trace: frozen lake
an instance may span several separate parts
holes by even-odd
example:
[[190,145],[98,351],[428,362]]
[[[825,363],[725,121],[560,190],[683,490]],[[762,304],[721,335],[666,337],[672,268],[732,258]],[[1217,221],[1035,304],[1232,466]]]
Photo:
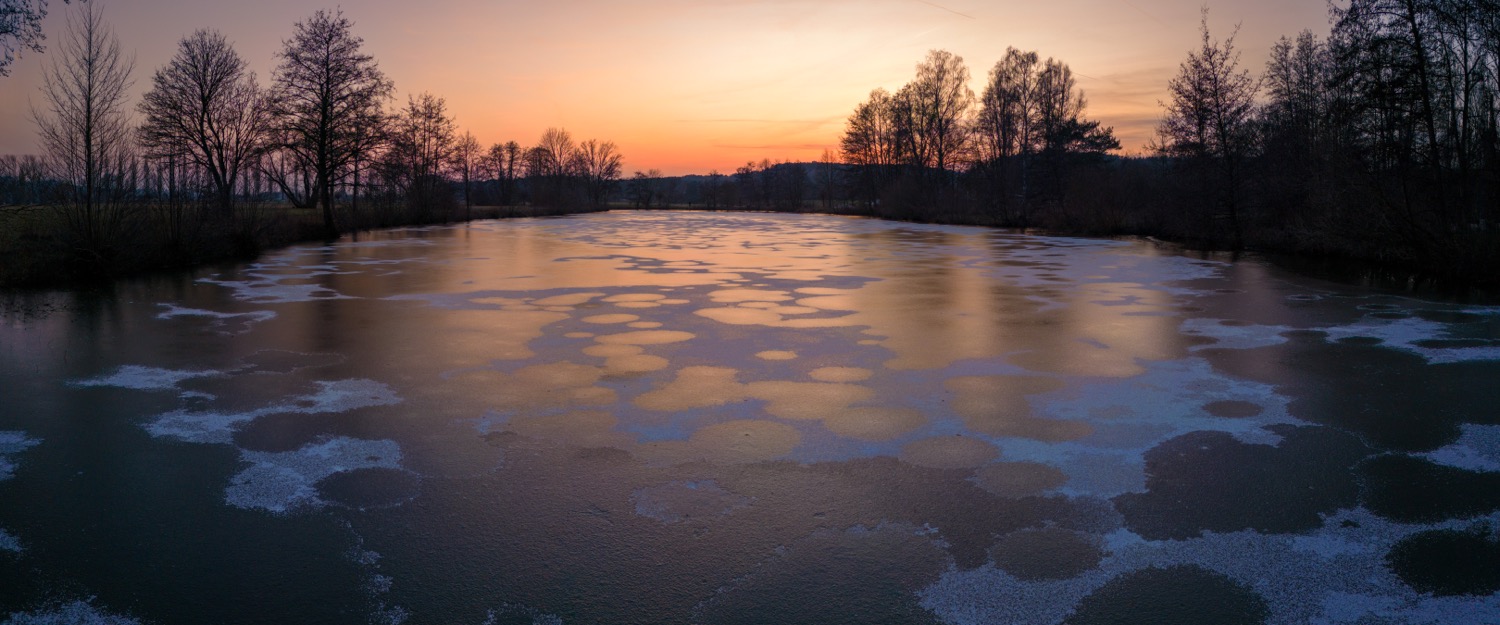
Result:
[[1145,243],[1026,236],[978,228],[928,226],[841,217],[729,213],[627,212],[400,230],[274,252],[255,263],[119,284],[111,293],[11,295],[0,331],[0,624],[76,617],[111,623],[1037,623],[1496,623],[1500,596],[1500,308],[1427,301],[1301,277],[1255,261],[1228,263],[1172,255]]

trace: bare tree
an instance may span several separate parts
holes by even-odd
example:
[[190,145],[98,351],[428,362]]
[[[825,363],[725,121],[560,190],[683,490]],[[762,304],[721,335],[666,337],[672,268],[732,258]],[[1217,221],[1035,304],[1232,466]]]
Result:
[[[394,88],[372,57],[362,51],[363,40],[352,34],[353,23],[340,12],[319,11],[306,21],[297,23],[292,38],[285,41],[273,77],[273,109],[280,134],[279,148],[289,153],[296,170],[308,174],[302,204],[322,206],[325,229],[330,236],[338,232],[334,208],[334,187],[349,171],[354,160],[380,138],[368,128],[381,124],[383,104],[391,98]],[[284,193],[295,200],[298,191],[284,176],[274,178]],[[272,174],[287,174],[286,170],[272,170]]]
[[1230,227],[1233,245],[1237,249],[1243,245],[1238,188],[1241,183],[1241,167],[1252,146],[1253,132],[1252,120],[1259,83],[1248,71],[1239,68],[1239,54],[1233,46],[1235,33],[1221,43],[1211,38],[1207,22],[1208,12],[1206,6],[1202,12],[1200,49],[1190,53],[1168,85],[1170,101],[1163,104],[1165,113],[1158,130],[1160,138],[1155,148],[1161,153],[1206,164],[1216,173],[1213,189],[1219,193]]
[[96,3],[88,3],[69,17],[60,44],[61,51],[45,71],[42,92],[46,108],[30,110],[49,160],[52,177],[67,185],[64,198],[69,225],[79,240],[79,249],[93,256],[95,261],[103,262],[106,249],[124,223],[121,182],[130,151],[129,128],[124,107],[134,60],[124,55],[112,29],[104,22],[102,8]]
[[459,137],[453,147],[452,158],[452,167],[458,175],[463,186],[463,193],[465,208],[465,217],[468,218],[472,205],[472,178],[479,170],[482,156],[480,145],[471,132],[465,131],[463,135]]
[[552,177],[561,177],[569,174],[568,167],[576,146],[568,130],[556,128],[548,128],[539,141],[537,147],[542,150],[546,159],[542,175]]
[[906,100],[912,108],[911,112],[914,125],[912,131],[917,153],[924,157],[922,165],[935,168],[942,173],[958,163],[966,148],[968,139],[967,114],[975,99],[974,94],[968,86],[969,72],[961,57],[943,50],[931,50],[924,62],[918,65],[916,78],[902,90]]
[[981,98],[981,106],[976,122],[976,143],[979,159],[983,161],[997,161],[1029,153],[1034,145],[1032,124],[1035,119],[1036,102],[1035,91],[1039,69],[1039,57],[1036,51],[1026,52],[1008,47],[1005,57],[990,70],[989,78]]
[[0,77],[9,76],[9,67],[23,50],[42,52],[45,36],[41,27],[43,19],[47,16],[47,0],[0,0]]
[[557,128],[547,128],[533,151],[535,157],[528,172],[532,179],[533,201],[556,206],[566,205],[573,201],[573,180],[578,174],[578,161],[575,154],[577,147],[568,131]]
[[445,100],[428,93],[408,97],[408,104],[397,115],[391,125],[389,142],[381,167],[383,178],[407,198],[409,207],[420,216],[429,218],[434,210],[443,208],[453,199],[445,172],[454,159],[456,142],[454,122],[447,116]]
[[620,177],[622,168],[622,155],[618,152],[614,143],[610,142],[599,143],[591,138],[579,145],[577,151],[579,170],[584,179],[587,195],[592,206],[603,206],[609,191]]
[[146,117],[138,132],[140,142],[150,156],[182,155],[207,174],[217,204],[226,213],[232,210],[234,194],[245,172],[255,161],[263,147],[270,118],[268,101],[246,64],[221,33],[204,29],[180,41],[177,53],[167,65],[156,72],[151,90],[146,93],[137,110]]

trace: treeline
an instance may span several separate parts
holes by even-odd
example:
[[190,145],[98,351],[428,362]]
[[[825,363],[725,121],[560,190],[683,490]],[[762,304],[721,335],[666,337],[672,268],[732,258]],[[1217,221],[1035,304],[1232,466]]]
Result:
[[1309,31],[1279,41],[1259,76],[1242,67],[1233,36],[1221,41],[1211,37],[1204,10],[1200,47],[1190,53],[1172,80],[1151,157],[1108,157],[1118,146],[1111,130],[1083,117],[1086,101],[1076,89],[1067,64],[1012,48],[990,71],[981,95],[974,96],[961,58],[936,50],[917,68],[917,78],[894,94],[878,89],[850,116],[841,146],[848,197],[864,212],[885,217],[1045,228],[1076,233],[1157,235],[1215,249],[1257,248],[1341,256],[1407,265],[1470,280],[1494,280],[1500,270],[1500,4],[1493,0],[1354,0],[1332,10],[1332,30],[1324,39]]
[[621,174],[621,154],[611,141],[575,141],[566,130],[549,129],[532,148],[510,141],[483,148],[471,133],[460,130],[441,97],[421,92],[395,107],[395,88],[341,12],[319,11],[294,26],[264,87],[224,35],[204,28],[182,39],[172,60],[155,71],[132,119],[127,100],[133,67],[104,19],[98,2],[88,2],[71,15],[33,111],[44,152],[40,157],[0,157],[0,219],[10,239],[0,266],[0,281],[39,281],[107,275],[146,267],[189,264],[306,238],[331,237],[359,228],[468,219],[476,206],[546,205],[554,211],[601,207]]

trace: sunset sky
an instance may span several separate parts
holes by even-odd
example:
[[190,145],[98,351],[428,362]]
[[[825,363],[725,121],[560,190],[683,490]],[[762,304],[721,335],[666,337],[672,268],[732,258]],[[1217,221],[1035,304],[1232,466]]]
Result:
[[[942,47],[965,58],[977,94],[989,69],[1010,45],[1067,61],[1090,102],[1088,115],[1115,127],[1127,153],[1141,151],[1158,118],[1167,80],[1196,41],[1201,0],[1057,0],[1024,2],[961,0],[566,0],[554,2],[477,0],[342,0],[340,5],[398,90],[400,101],[424,90],[445,98],[452,116],[485,144],[512,139],[530,146],[549,125],[566,128],[578,139],[612,140],[621,147],[628,171],[656,168],[670,174],[730,171],[749,160],[815,160],[827,148],[836,149],[847,115],[876,87],[895,90],[910,79],[927,50]],[[316,6],[305,1],[209,2],[201,0],[95,0],[103,3],[125,49],[136,53],[135,92],[144,92],[155,69],[169,59],[179,38],[202,26],[224,31],[265,84],[281,42]],[[1323,0],[1238,0],[1212,2],[1210,26],[1221,37],[1239,22],[1243,64],[1258,73],[1275,38],[1309,28],[1320,35],[1327,33],[1327,7]],[[26,53],[0,85],[0,154],[36,153],[35,128],[27,112],[49,54]],[[71,6],[52,0],[46,31],[57,34]]]

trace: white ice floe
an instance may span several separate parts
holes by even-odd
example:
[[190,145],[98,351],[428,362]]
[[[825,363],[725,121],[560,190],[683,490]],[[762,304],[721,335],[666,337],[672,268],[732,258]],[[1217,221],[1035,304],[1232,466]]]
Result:
[[11,456],[25,451],[41,443],[40,439],[28,437],[25,432],[15,431],[0,431],[0,482],[9,479],[13,476],[16,465]]
[[247,280],[220,280],[202,277],[198,282],[216,285],[231,289],[235,298],[247,302],[267,304],[293,303],[340,299],[355,299],[336,292],[320,284],[282,284],[282,280],[310,278],[313,274],[285,275],[273,276],[250,274],[255,279]]
[[[1108,498],[1127,492],[1145,491],[1145,453],[1167,440],[1195,431],[1225,431],[1242,443],[1276,445],[1281,438],[1264,428],[1269,425],[1303,423],[1287,413],[1289,399],[1277,393],[1273,386],[1221,375],[1200,358],[1141,363],[1147,368],[1144,374],[1124,379],[1080,379],[1068,388],[1030,398],[1035,417],[1088,424],[1093,433],[1077,440],[1061,442],[1008,438],[995,441],[1006,460],[1036,462],[1062,468],[1070,477],[1060,493]],[[1205,407],[1216,402],[1238,402],[1260,408],[1258,414],[1232,418],[1211,415]]]
[[1473,471],[1500,471],[1500,425],[1461,424],[1462,436],[1449,445],[1421,455],[1435,463]]
[[253,311],[238,313],[230,313],[181,307],[173,304],[164,303],[159,305],[167,309],[157,315],[157,319],[170,319],[183,317],[210,319],[215,327],[225,327],[232,323],[243,324],[243,328],[237,333],[242,333],[248,330],[254,324],[274,319],[277,315],[275,311]]
[[397,404],[403,400],[387,385],[367,379],[348,379],[333,381],[318,381],[319,390],[310,394],[289,398],[268,406],[249,411],[233,413],[208,410],[177,410],[160,415],[143,426],[152,436],[178,439],[186,442],[212,444],[226,444],[231,442],[235,427],[260,417],[273,414],[299,413],[308,414],[339,413],[362,408]]
[[[1437,347],[1421,344],[1429,341],[1462,338],[1453,334],[1453,325],[1415,317],[1399,319],[1384,319],[1368,317],[1357,323],[1326,328],[1330,341],[1351,337],[1368,337],[1380,339],[1383,346],[1401,350],[1421,356],[1432,364],[1500,360],[1500,344],[1444,347]],[[1500,315],[1495,309],[1472,309],[1461,312],[1476,314]]]
[[1194,346],[1191,351],[1211,348],[1218,349],[1253,349],[1283,344],[1289,340],[1281,334],[1294,329],[1286,326],[1250,325],[1225,325],[1224,320],[1204,318],[1191,318],[1183,321],[1179,330],[1184,334],[1211,338],[1217,340],[1213,344]]
[[1123,529],[1105,537],[1109,553],[1096,569],[1067,580],[1023,581],[990,564],[968,571],[950,570],[919,594],[924,607],[934,611],[944,622],[956,625],[999,623],[1054,625],[1062,621],[1081,600],[1118,575],[1145,568],[1191,565],[1226,576],[1260,595],[1271,613],[1266,622],[1273,625],[1337,625],[1370,622],[1445,625],[1489,625],[1500,612],[1500,595],[1438,597],[1409,588],[1386,567],[1385,555],[1399,540],[1428,529],[1466,529],[1470,522],[1450,522],[1433,526],[1392,523],[1361,509],[1341,511],[1327,518],[1322,529],[1305,535],[1269,535],[1246,531],[1223,534],[1210,533],[1188,540],[1146,541]]
[[[1415,317],[1388,319],[1368,315],[1355,323],[1307,329],[1325,332],[1329,341],[1353,338],[1378,339],[1377,346],[1404,351],[1421,357],[1431,364],[1500,360],[1500,344],[1492,338],[1481,338],[1464,343],[1465,336],[1455,332],[1461,324],[1452,324]],[[1282,334],[1296,328],[1277,325],[1226,325],[1222,319],[1192,318],[1183,321],[1180,327],[1184,334],[1216,339],[1216,343],[1192,347],[1193,352],[1204,349],[1252,349],[1277,345],[1288,342]],[[1466,314],[1500,315],[1495,309],[1481,308],[1458,311]],[[1438,341],[1454,341],[1453,345],[1433,344]]]
[[399,469],[402,456],[398,443],[390,440],[367,440],[338,437],[288,452],[266,452],[244,451],[241,458],[251,465],[233,477],[226,493],[226,502],[234,507],[263,510],[281,514],[307,508],[317,508],[327,504],[318,496],[316,485],[318,481],[340,472],[374,468]]
[[108,375],[72,382],[72,386],[91,387],[111,387],[150,391],[167,390],[177,390],[178,385],[186,380],[224,376],[226,372],[214,370],[177,370],[135,365],[125,365]]
[[3,528],[0,528],[0,552],[6,552],[19,553],[23,551],[22,547],[17,537],[16,537]]
[[0,623],[0,625],[141,625],[140,621],[131,617],[113,614],[100,610],[87,601],[75,601],[68,603],[40,609],[30,612],[13,612]]

